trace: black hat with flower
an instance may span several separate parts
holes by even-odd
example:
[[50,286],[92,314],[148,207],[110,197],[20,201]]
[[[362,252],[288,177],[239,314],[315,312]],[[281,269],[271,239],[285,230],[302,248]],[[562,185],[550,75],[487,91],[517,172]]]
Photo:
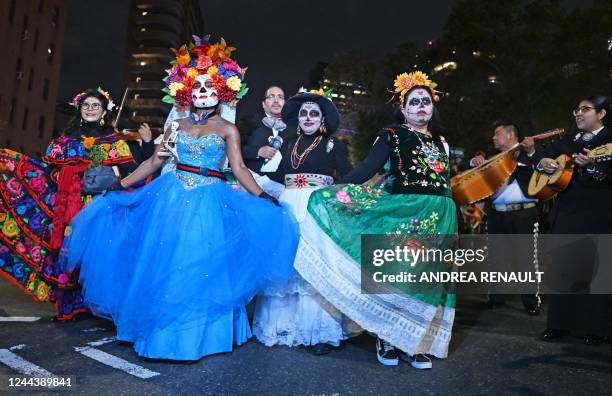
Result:
[[282,120],[288,124],[298,124],[298,118],[300,109],[303,103],[310,102],[316,103],[320,107],[323,114],[325,125],[328,133],[333,133],[338,129],[340,121],[340,115],[334,103],[329,98],[331,95],[331,91],[325,91],[321,90],[313,90],[308,92],[302,91],[288,99],[285,103],[282,110]]

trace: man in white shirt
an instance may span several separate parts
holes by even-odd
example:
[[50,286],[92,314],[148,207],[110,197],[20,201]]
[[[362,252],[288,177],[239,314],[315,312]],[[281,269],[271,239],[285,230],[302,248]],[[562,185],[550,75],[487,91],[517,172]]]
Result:
[[[538,220],[537,199],[530,197],[527,193],[529,181],[532,174],[533,168],[525,156],[533,155],[534,151],[532,146],[529,152],[522,151],[518,158],[518,164],[516,169],[510,177],[492,196],[490,208],[487,214],[487,233],[492,234],[532,234],[537,227]],[[519,131],[515,124],[503,122],[496,122],[494,126],[493,144],[498,151],[505,151],[519,145]],[[511,271],[515,260],[526,261],[526,254],[520,255],[520,249],[513,249],[508,246],[503,246],[505,252],[509,253],[503,263],[496,263],[496,265],[505,267],[496,269]],[[538,315],[540,311],[540,304],[539,297],[534,294],[522,294],[522,299],[526,312],[530,315]],[[490,293],[487,305],[493,307],[504,305],[506,296],[502,294]],[[474,167],[482,165],[486,160],[483,155],[478,155],[470,160],[470,165]],[[520,268],[525,268],[529,263],[521,262],[516,264]],[[508,238],[507,245],[511,244],[512,240]]]

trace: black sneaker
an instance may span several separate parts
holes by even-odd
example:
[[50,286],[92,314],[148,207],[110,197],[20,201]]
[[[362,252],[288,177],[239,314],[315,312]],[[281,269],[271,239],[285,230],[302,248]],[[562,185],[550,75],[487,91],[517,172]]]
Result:
[[401,355],[401,359],[411,364],[411,366],[417,369],[432,369],[432,362],[430,358],[423,354],[416,354],[411,356],[404,353]]
[[389,343],[377,337],[376,345],[377,351],[377,357],[379,362],[384,365],[390,366],[394,366],[399,364],[399,355],[398,350]]

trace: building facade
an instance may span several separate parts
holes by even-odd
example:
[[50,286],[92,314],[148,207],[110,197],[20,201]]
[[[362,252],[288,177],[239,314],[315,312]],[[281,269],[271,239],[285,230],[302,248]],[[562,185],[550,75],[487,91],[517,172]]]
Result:
[[174,57],[171,48],[178,48],[184,43],[191,40],[193,35],[204,35],[204,24],[201,10],[197,0],[132,0],[128,26],[127,49],[125,68],[125,100],[118,128],[134,128],[145,121],[159,132],[170,109],[169,105],[162,102],[163,79],[170,62]]
[[64,0],[5,0],[0,3],[0,37],[4,37],[1,50],[2,62],[0,62],[0,146],[39,156],[44,150],[53,133],[55,109],[57,97],[67,15],[67,6]]

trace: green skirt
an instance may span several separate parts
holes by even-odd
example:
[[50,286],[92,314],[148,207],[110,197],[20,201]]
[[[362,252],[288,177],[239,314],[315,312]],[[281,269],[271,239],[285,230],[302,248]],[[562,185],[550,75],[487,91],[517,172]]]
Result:
[[[451,249],[457,232],[456,206],[450,197],[442,196],[411,194],[393,194],[369,186],[348,184],[319,190],[311,195],[306,218],[301,228],[301,238],[295,262],[295,266],[300,275],[333,305],[360,326],[409,354],[426,353],[442,359],[447,356],[455,310],[455,296],[449,288],[449,284],[435,283],[419,284],[403,283],[388,292],[376,294],[364,294],[361,286],[361,235],[387,235],[386,241],[396,238],[410,238],[419,240],[428,248]],[[416,263],[410,272],[448,270],[448,262]]]

